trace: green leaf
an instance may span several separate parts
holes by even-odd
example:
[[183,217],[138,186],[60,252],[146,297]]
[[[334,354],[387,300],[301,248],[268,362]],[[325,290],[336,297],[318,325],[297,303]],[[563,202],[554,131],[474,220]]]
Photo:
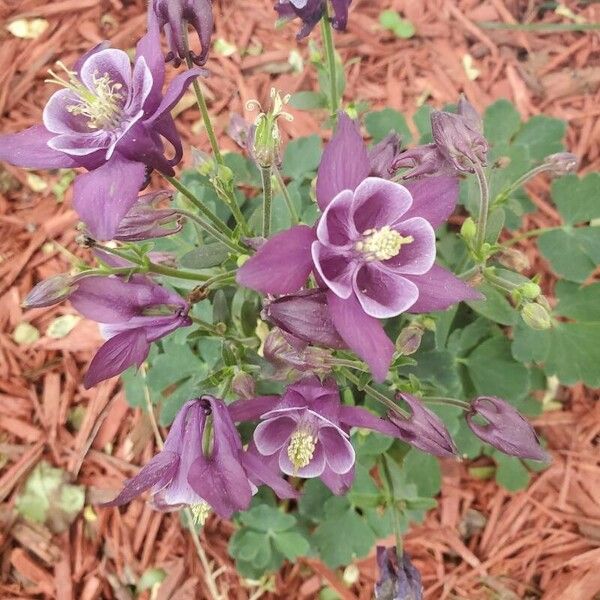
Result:
[[133,407],[141,407],[146,405],[145,392],[144,379],[135,367],[131,367],[121,374],[121,380],[124,386],[126,398],[129,405]]
[[322,108],[327,108],[328,101],[326,96],[322,93],[310,91],[300,91],[293,94],[290,100],[289,104],[293,107],[300,110],[310,110]]
[[566,224],[574,225],[600,218],[600,173],[594,172],[580,178],[575,175],[568,175],[554,181],[552,185],[552,198]]
[[484,342],[479,346],[468,356],[467,363],[468,372],[478,394],[499,396],[510,401],[515,401],[521,399],[527,394],[529,387],[529,373],[525,366],[515,361],[511,353],[510,341],[501,336],[496,336]]
[[207,371],[200,358],[194,354],[191,348],[187,345],[174,344],[170,339],[163,343],[163,348],[164,352],[160,354],[152,361],[147,378],[147,382],[150,388],[154,392],[161,392],[171,385],[192,375],[196,375],[200,376]]
[[414,25],[408,19],[402,19],[396,11],[390,10],[385,10],[380,15],[379,19],[382,26],[391,31],[399,38],[404,39],[410,39],[416,32]]
[[518,316],[517,312],[503,294],[498,291],[490,285],[486,283],[482,283],[477,289],[485,296],[485,300],[477,301],[470,301],[466,303],[477,313],[497,323],[509,326],[514,324]]
[[260,505],[248,511],[242,512],[239,517],[241,522],[245,525],[254,529],[265,532],[271,531],[276,532],[285,531],[293,527],[297,520],[291,515],[287,514],[276,508],[265,505]]
[[294,179],[306,178],[307,177],[312,178],[313,174],[318,168],[321,156],[321,138],[317,134],[293,140],[287,144],[285,151],[282,168],[283,174]]
[[390,108],[387,108],[380,111],[371,112],[366,114],[365,121],[366,129],[373,139],[374,144],[380,141],[384,138],[393,130],[400,135],[404,143],[412,139],[412,135],[403,115],[397,111]]
[[229,257],[229,249],[224,245],[220,243],[210,243],[199,247],[185,254],[181,259],[182,266],[193,269],[204,269],[213,267],[221,264]]
[[566,131],[566,123],[562,120],[542,115],[536,115],[529,119],[521,128],[513,139],[513,143],[517,145],[522,145],[528,148],[529,155],[532,160],[540,161],[550,154],[558,152],[563,149],[563,145],[562,140]]
[[518,111],[510,101],[502,99],[487,107],[483,117],[484,123],[484,131],[486,139],[493,145],[502,142],[507,142],[514,136],[521,126],[521,119]]
[[326,501],[332,497],[331,491],[317,478],[307,480],[304,484],[302,495],[298,501],[298,509],[301,516],[313,522],[319,522],[324,516],[324,508]]
[[526,488],[529,482],[530,475],[527,469],[519,459],[515,457],[505,455],[499,452],[494,452],[494,458],[497,464],[496,475],[496,482],[501,485],[509,491],[517,491]]
[[310,545],[306,539],[300,533],[292,531],[287,531],[285,532],[279,532],[273,539],[275,547],[289,560],[293,561],[302,556],[307,555],[310,549]]
[[412,448],[403,459],[402,468],[405,472],[407,481],[416,485],[418,492],[421,496],[434,496],[438,494],[441,488],[441,471],[439,461],[434,457],[416,449]]

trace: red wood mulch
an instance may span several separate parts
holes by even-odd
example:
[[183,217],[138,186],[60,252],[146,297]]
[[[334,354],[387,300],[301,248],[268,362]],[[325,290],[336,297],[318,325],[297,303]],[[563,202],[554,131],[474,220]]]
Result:
[[[117,379],[83,391],[80,376],[99,340],[95,325],[82,320],[64,339],[52,339],[45,332],[56,316],[74,312],[68,305],[22,313],[19,303],[34,282],[66,269],[68,252],[81,253],[74,241],[76,219],[68,199],[59,204],[51,190],[57,178],[45,178],[45,190],[26,171],[0,166],[0,523],[0,598],[131,599],[127,586],[150,566],[167,567],[168,576],[155,597],[161,600],[209,599],[203,569],[190,539],[181,531],[178,516],[154,513],[141,501],[132,503],[122,515],[115,510],[88,510],[61,536],[15,519],[14,500],[28,473],[42,457],[67,471],[75,481],[87,486],[87,506],[103,498],[155,452],[151,429],[142,412],[128,409]],[[568,146],[583,159],[583,172],[600,169],[600,39],[597,33],[547,34],[480,30],[477,21],[526,22],[538,3],[513,0],[420,0],[355,0],[348,34],[336,37],[349,68],[347,97],[366,100],[376,107],[389,106],[411,114],[423,98],[439,106],[465,92],[480,110],[499,96],[512,99],[525,117],[542,112],[568,120]],[[509,494],[489,481],[471,480],[463,466],[446,462],[439,508],[409,534],[406,545],[422,572],[428,599],[539,598],[546,600],[591,600],[600,594],[600,408],[598,394],[577,386],[556,391],[561,410],[546,413],[537,421],[552,448],[554,461],[525,492]],[[3,131],[16,131],[39,121],[44,102],[53,89],[43,83],[45,72],[59,58],[69,65],[87,48],[106,37],[119,47],[131,47],[144,28],[144,0],[0,0],[0,18],[5,24],[18,17],[47,19],[49,26],[38,40],[18,39],[0,28],[0,111]],[[208,66],[215,75],[204,84],[219,134],[223,136],[229,109],[241,112],[248,98],[265,99],[272,84],[287,92],[310,88],[315,80],[311,68],[296,74],[287,59],[295,45],[293,26],[275,33],[272,0],[215,0],[217,36],[251,52],[225,58],[213,52]],[[236,575],[225,547],[233,526],[212,517],[202,533],[202,542],[224,598],[315,598],[326,583],[345,599],[370,599],[376,572],[373,556],[359,561],[360,579],[353,587],[345,587],[340,576],[312,559],[286,566],[275,578],[275,592],[261,595]],[[410,41],[396,40],[378,28],[378,13],[384,8],[396,8],[414,23],[418,34]],[[527,217],[526,228],[556,224],[557,215],[548,198],[548,183],[541,181],[531,187],[539,212]],[[207,148],[195,110],[182,110],[179,128],[190,143]],[[294,122],[286,126],[291,137],[319,130],[319,119],[311,113],[296,112]],[[32,323],[43,335],[32,345],[17,345],[11,335],[22,322]],[[532,241],[524,247],[551,293],[552,280]],[[600,22],[600,5],[573,2],[568,5],[589,22]],[[469,53],[480,74],[474,81],[467,77],[462,60]],[[78,430],[66,424],[74,408],[85,409]],[[550,23],[566,20],[548,11],[542,18]],[[306,44],[297,47],[306,60]]]

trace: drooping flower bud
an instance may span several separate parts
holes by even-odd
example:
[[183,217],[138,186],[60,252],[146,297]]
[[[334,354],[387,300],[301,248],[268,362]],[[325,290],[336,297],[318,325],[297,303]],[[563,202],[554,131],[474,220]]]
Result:
[[400,354],[406,356],[414,354],[419,349],[424,332],[423,328],[416,325],[410,325],[404,328],[400,333],[395,344],[396,348]]
[[478,164],[483,166],[487,165],[487,154],[489,146],[483,134],[483,127],[481,119],[475,109],[465,98],[461,96],[457,113],[451,113],[444,111],[434,111],[431,115],[432,134],[436,145],[442,154],[454,167],[459,172],[473,172],[473,165]]
[[295,294],[281,297],[267,303],[263,311],[264,318],[271,322],[282,330],[306,342],[321,346],[340,349],[347,347],[333,325],[327,302],[326,292],[317,289],[301,291]]
[[560,152],[547,156],[544,162],[550,169],[553,175],[560,176],[576,172],[579,166],[579,158],[574,154],[567,152]]
[[[538,438],[532,426],[517,410],[505,401],[499,398],[490,396],[480,396],[471,403],[471,411],[465,415],[470,428],[477,437],[506,454],[524,459],[531,459],[543,461],[549,461],[549,454],[540,446]],[[476,422],[475,417],[481,417],[487,422],[483,424]]]
[[414,396],[401,392],[397,397],[403,399],[408,405],[412,413],[409,418],[405,418],[398,413],[390,411],[387,416],[389,420],[396,428],[398,438],[429,454],[441,457],[457,456],[458,452],[446,427],[440,418],[434,413],[428,409]]
[[392,130],[386,137],[369,149],[368,156],[370,164],[370,176],[379,177],[385,179],[390,179],[391,175],[394,171],[393,166],[400,154],[402,141],[400,135]]
[[396,547],[389,547],[377,546],[377,561],[379,569],[379,578],[375,587],[375,600],[423,600],[423,590],[420,573],[411,562],[410,557],[405,551],[402,555],[401,564],[398,558],[398,553]]
[[552,328],[552,318],[549,312],[542,304],[535,302],[531,302],[525,304],[521,310],[521,316],[526,324],[533,329],[538,330],[544,330]]
[[233,376],[231,387],[233,392],[242,399],[248,399],[256,396],[255,383],[254,378],[249,374],[240,370]]
[[183,29],[189,25],[197,32],[201,45],[201,52],[199,56],[190,50],[190,57],[193,62],[200,66],[206,62],[210,48],[210,42],[214,23],[211,0],[152,0],[149,9],[149,26],[156,26],[165,32],[170,50],[165,58],[167,62],[172,62],[176,67],[186,60],[186,33]]
[[121,221],[113,239],[125,242],[141,241],[175,234],[181,230],[182,224],[177,212],[169,208],[156,208],[161,201],[172,197],[172,191],[160,191],[142,195]]
[[72,292],[76,289],[74,285],[76,277],[66,274],[59,274],[42,281],[34,286],[22,303],[22,307],[26,309],[39,308],[51,306],[60,303],[69,297]]

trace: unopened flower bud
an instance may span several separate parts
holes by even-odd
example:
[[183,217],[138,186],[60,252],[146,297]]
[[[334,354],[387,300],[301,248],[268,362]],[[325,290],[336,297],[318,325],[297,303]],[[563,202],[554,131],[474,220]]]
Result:
[[254,378],[246,372],[240,370],[234,375],[231,386],[234,393],[242,399],[249,399],[256,396],[255,383]]
[[423,329],[415,325],[410,325],[403,329],[396,340],[396,348],[400,354],[406,356],[414,354],[419,349],[423,335]]
[[426,144],[406,150],[398,154],[391,167],[392,173],[402,168],[408,168],[410,170],[402,174],[403,180],[420,177],[451,175],[455,174],[455,170],[440,151],[436,144]]
[[394,130],[379,142],[371,147],[368,153],[370,165],[370,174],[371,176],[389,179],[394,171],[393,166],[400,153],[401,147],[401,138]]
[[[538,438],[531,424],[512,406],[500,398],[488,396],[482,396],[471,402],[471,410],[466,416],[467,422],[470,428],[477,437],[506,454],[524,459],[531,459],[543,461],[550,460],[547,452],[540,446]],[[482,417],[487,422],[483,424],[476,422],[475,417]]]
[[377,560],[379,571],[379,578],[375,587],[375,600],[423,600],[423,590],[420,573],[414,566],[408,554],[404,551],[399,562],[397,547],[389,547],[377,546]]
[[567,174],[574,173],[577,171],[579,164],[579,160],[576,155],[568,152],[561,152],[547,156],[544,162],[550,169],[553,175],[558,176],[562,176]]
[[521,316],[526,324],[533,329],[542,330],[550,329],[552,326],[552,320],[551,316],[546,308],[537,302],[525,304],[521,310]]
[[504,266],[519,272],[526,270],[530,267],[530,262],[527,256],[523,252],[513,248],[503,248],[496,256],[497,260]]
[[518,291],[521,295],[523,297],[529,300],[535,300],[541,293],[541,289],[539,285],[532,281],[530,281],[518,287]]
[[401,393],[397,397],[403,399],[409,406],[411,413],[411,417],[405,418],[398,413],[390,411],[387,418],[396,428],[398,438],[425,452],[436,456],[445,457],[456,456],[458,452],[446,427],[440,418],[434,413],[428,409],[415,397],[409,394]]
[[474,221],[471,217],[467,217],[464,221],[461,227],[460,232],[461,237],[467,242],[471,242],[475,240],[477,230],[476,229],[476,225]]
[[75,288],[74,285],[75,278],[67,274],[59,274],[42,281],[35,286],[29,293],[22,303],[23,308],[28,309],[46,307],[57,304],[68,298]]

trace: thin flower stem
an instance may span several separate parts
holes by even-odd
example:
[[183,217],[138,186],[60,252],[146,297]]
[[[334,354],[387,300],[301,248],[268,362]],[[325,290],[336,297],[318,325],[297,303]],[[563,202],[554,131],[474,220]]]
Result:
[[359,389],[363,391],[372,398],[392,410],[404,417],[408,419],[411,415],[401,408],[392,400],[368,384],[362,384],[359,378],[345,367],[342,367],[340,370],[344,377],[350,381]]
[[535,167],[521,176],[504,190],[500,192],[494,202],[496,202],[500,199],[506,199],[527,182],[539,174],[552,169],[552,166],[546,163],[543,163]]
[[271,226],[272,198],[272,192],[271,169],[270,167],[261,167],[261,173],[263,189],[263,209],[262,232],[263,237],[267,238],[270,236]]
[[275,175],[280,189],[283,195],[285,201],[293,223],[295,225],[300,223],[300,218],[297,212],[290,195],[279,168],[275,165],[273,165],[273,171]]
[[512,238],[501,244],[503,246],[511,246],[525,239],[539,236],[547,232],[562,229],[561,227],[558,226],[554,227],[548,227],[533,229],[523,233],[517,235]]
[[213,237],[225,245],[236,254],[244,253],[246,251],[234,242],[226,235],[222,233],[210,224],[191,212],[184,209],[177,208],[173,211],[193,221]]
[[399,510],[395,500],[394,485],[385,456],[381,456],[378,461],[381,467],[380,471],[386,495],[387,504],[392,510],[392,516],[393,526],[396,542],[396,551],[399,562],[401,561],[403,552],[403,542],[399,519]]
[[219,230],[223,234],[229,238],[233,233],[231,229],[198,199],[195,196],[186,186],[173,177],[165,176],[166,179],[182,194],[191,201],[198,210],[211,221],[215,228]]
[[478,163],[473,163],[474,170],[479,185],[480,195],[480,202],[475,241],[475,248],[480,251],[485,241],[489,208],[489,188],[487,178],[483,167]]
[[[197,79],[195,79],[192,83],[197,102],[205,127],[214,156],[217,163],[222,165],[224,163],[209,113],[205,98]],[[189,42],[187,28],[184,23],[183,31],[184,31],[183,37],[184,47],[186,55],[186,62],[188,69],[192,69],[194,64],[190,56]]]
[[519,285],[503,278],[493,274],[488,271],[484,271],[484,276],[487,281],[495,287],[499,289],[504,292],[511,293],[520,286]]
[[205,281],[208,276],[197,272],[163,266],[153,263],[148,263],[148,271],[151,272],[162,275],[182,279],[196,281]]
[[447,397],[424,397],[421,399],[425,402],[435,404],[446,405],[456,407],[466,411],[469,411],[471,407],[469,403],[465,401],[458,399]]
[[227,280],[231,278],[234,278],[237,272],[236,270],[231,270],[233,271],[228,271],[224,273],[218,274],[206,280],[206,282],[201,286],[204,288],[210,288],[213,284],[222,282]]
[[327,3],[325,1],[325,8],[323,16],[321,20],[322,32],[324,46],[327,59],[329,77],[330,79],[331,111],[334,116],[337,112],[339,107],[339,102],[337,86],[337,79],[335,53],[332,30]]

